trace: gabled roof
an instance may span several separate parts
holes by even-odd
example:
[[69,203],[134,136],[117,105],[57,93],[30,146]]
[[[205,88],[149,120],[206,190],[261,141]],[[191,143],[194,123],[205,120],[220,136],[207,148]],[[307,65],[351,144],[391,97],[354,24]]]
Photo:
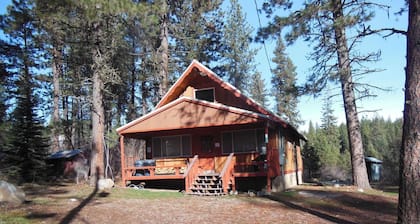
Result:
[[208,68],[196,60],[193,60],[191,63],[180,77],[168,91],[165,95],[159,102],[156,107],[156,109],[178,98],[184,92],[188,85],[197,75],[205,77],[227,90],[239,100],[249,106],[249,110],[268,115],[269,114],[278,117],[281,121],[282,119],[275,114],[271,112],[258,103],[254,100],[248,97],[241,93],[237,88],[221,79],[221,78]]
[[[236,88],[223,80],[208,68],[194,59],[192,62],[180,77],[159,102],[153,111],[117,129],[118,134],[142,133],[165,130],[214,126],[240,124],[255,123],[261,121],[271,121],[281,125],[285,128],[290,128],[300,135],[295,128],[290,125],[278,116],[262,106],[252,99],[244,95]],[[212,82],[217,86],[223,88],[223,91],[236,101],[240,102],[237,107],[237,104],[227,105],[222,103],[199,100],[182,96],[190,84],[198,80],[202,82],[204,78],[206,82]]]

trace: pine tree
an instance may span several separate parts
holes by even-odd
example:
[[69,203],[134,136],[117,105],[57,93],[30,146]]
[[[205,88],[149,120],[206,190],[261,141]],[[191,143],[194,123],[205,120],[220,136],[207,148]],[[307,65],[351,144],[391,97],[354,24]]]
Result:
[[95,183],[97,177],[103,178],[105,173],[104,154],[106,124],[111,120],[110,116],[106,112],[106,106],[109,106],[106,96],[107,88],[113,83],[121,83],[121,77],[113,61],[118,51],[118,45],[124,37],[122,30],[122,19],[134,15],[142,10],[146,10],[144,5],[135,3],[129,0],[123,1],[112,1],[94,0],[96,1],[81,2],[77,4],[84,10],[82,15],[86,21],[91,34],[90,39],[91,43],[89,51],[92,63],[91,70],[92,93],[91,91],[92,107],[91,115],[92,119],[92,142],[90,171],[91,179],[91,184]]
[[225,50],[222,43],[223,19],[223,14],[220,7],[222,1],[218,0],[214,1],[198,1],[186,0],[184,1],[171,1],[171,26],[170,33],[175,43],[171,54],[176,66],[182,71],[195,59],[212,69],[217,74],[224,75],[219,65],[221,62],[221,53]]
[[332,100],[330,96],[326,96],[323,101],[324,101],[323,104],[322,109],[321,126],[320,127],[329,135],[333,136],[337,134],[336,132],[337,127],[336,126],[337,122],[337,118],[334,115],[334,111],[332,107]]
[[259,72],[256,72],[253,76],[251,80],[250,87],[250,94],[251,98],[255,100],[257,102],[264,107],[268,107],[267,93],[267,89],[266,91],[264,80]]
[[313,178],[317,178],[320,176],[318,176],[320,169],[321,163],[318,150],[315,148],[314,143],[316,136],[316,131],[314,126],[313,125],[312,121],[309,121],[308,130],[306,134],[308,141],[304,146],[302,152],[303,161],[304,165],[305,173],[307,173],[307,177],[311,179]]
[[297,108],[298,102],[298,90],[296,84],[296,69],[291,60],[287,55],[285,51],[285,47],[280,37],[278,37],[277,44],[274,53],[274,58],[272,59],[276,66],[273,70],[273,75],[271,79],[272,89],[273,96],[275,96],[276,112],[286,119],[290,123],[295,126],[299,126],[302,122],[300,119],[299,112]]
[[408,20],[407,43],[406,71],[405,88],[405,93],[402,144],[400,151],[400,182],[398,208],[398,223],[420,223],[420,172],[420,161],[419,157],[420,153],[419,141],[420,129],[420,102],[418,99],[420,92],[420,47],[419,43],[420,33],[420,2],[417,0],[408,0],[409,11]]
[[50,124],[51,128],[51,151],[55,152],[60,149],[59,138],[62,129],[59,106],[60,106],[60,98],[61,96],[60,83],[63,79],[64,61],[63,57],[64,41],[66,34],[62,26],[58,25],[68,22],[66,15],[71,9],[71,4],[66,1],[55,1],[36,0],[34,10],[38,21],[38,25],[42,31],[40,37],[41,44],[45,49],[51,59],[48,63],[52,69],[52,84],[53,88],[52,92],[53,100],[53,112]]
[[[309,1],[304,3],[302,8],[295,11],[286,17],[275,16],[272,23],[259,31],[259,38],[266,38],[271,35],[278,35],[284,27],[289,27],[286,37],[287,43],[292,43],[300,37],[303,37],[305,41],[311,42],[313,47],[310,57],[315,63],[306,85],[308,91],[316,94],[324,88],[330,80],[341,84],[341,90],[345,112],[352,158],[353,184],[361,188],[370,188],[364,158],[364,152],[356,103],[356,94],[369,95],[369,85],[358,85],[363,91],[357,92],[356,84],[353,80],[354,76],[375,72],[368,66],[363,66],[363,63],[378,61],[380,52],[372,52],[362,56],[357,50],[357,44],[361,42],[363,38],[372,34],[377,34],[381,30],[372,30],[368,23],[374,16],[373,7],[386,8],[382,5],[366,1],[321,0],[323,1]],[[291,1],[271,1],[263,6],[269,15],[273,14],[274,7],[281,6],[287,9],[291,8]]]
[[7,173],[12,177],[19,182],[23,181],[27,182],[39,179],[45,176],[45,159],[48,145],[48,141],[43,136],[43,132],[42,122],[37,113],[38,99],[37,91],[39,87],[34,70],[40,67],[37,62],[41,59],[36,58],[38,51],[37,46],[35,41],[38,33],[36,29],[33,7],[30,1],[22,0],[13,2],[12,6],[8,8],[8,14],[1,17],[1,26],[3,30],[10,39],[10,44],[14,46],[18,50],[17,55],[9,51],[9,60],[14,62],[14,67],[12,70],[16,71],[16,78],[14,83],[15,89],[14,93],[16,104],[11,115],[10,146],[6,152]]
[[230,83],[244,93],[250,93],[255,90],[249,88],[251,80],[251,74],[253,74],[255,69],[254,56],[256,53],[256,49],[250,49],[251,35],[253,30],[247,22],[241,6],[237,0],[230,0],[230,8],[224,13],[228,14],[223,31],[224,31],[224,36],[223,40],[226,48],[222,54],[224,66],[223,64],[224,75]]

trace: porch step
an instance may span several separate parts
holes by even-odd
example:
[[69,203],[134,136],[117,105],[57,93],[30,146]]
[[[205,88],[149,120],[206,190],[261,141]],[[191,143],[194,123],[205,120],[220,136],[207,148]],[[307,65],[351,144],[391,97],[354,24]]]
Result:
[[224,195],[221,179],[218,173],[204,173],[197,176],[191,188],[190,187],[191,193],[189,194],[193,195],[204,196],[219,196]]

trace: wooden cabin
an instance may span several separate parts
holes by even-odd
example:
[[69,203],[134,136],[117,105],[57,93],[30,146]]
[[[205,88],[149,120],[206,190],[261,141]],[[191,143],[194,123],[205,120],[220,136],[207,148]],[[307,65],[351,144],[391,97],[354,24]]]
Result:
[[[293,127],[276,115],[241,93],[238,89],[226,82],[205,66],[194,60],[161,100],[153,111],[117,129],[120,139],[122,179],[123,185],[135,181],[180,181],[188,194],[215,195],[223,194],[238,190],[245,191],[249,189],[272,191],[280,191],[296,185],[302,182],[302,169],[301,144],[305,138]],[[142,139],[145,143],[145,158],[137,158],[130,153],[125,153],[125,146],[129,138]]]

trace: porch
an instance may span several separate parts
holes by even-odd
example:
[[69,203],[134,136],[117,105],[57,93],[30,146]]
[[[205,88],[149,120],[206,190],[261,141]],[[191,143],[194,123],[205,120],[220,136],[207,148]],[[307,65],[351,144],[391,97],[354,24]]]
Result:
[[188,193],[203,195],[217,195],[226,194],[230,191],[236,191],[236,183],[235,178],[260,177],[268,177],[268,165],[265,156],[255,152],[256,153],[245,153],[237,154],[231,153],[228,155],[212,156],[199,156],[180,158],[165,158],[150,160],[138,160],[129,157],[125,159],[128,166],[122,169],[122,178],[125,185],[129,181],[142,181],[165,180],[184,180],[185,186],[184,190]]

